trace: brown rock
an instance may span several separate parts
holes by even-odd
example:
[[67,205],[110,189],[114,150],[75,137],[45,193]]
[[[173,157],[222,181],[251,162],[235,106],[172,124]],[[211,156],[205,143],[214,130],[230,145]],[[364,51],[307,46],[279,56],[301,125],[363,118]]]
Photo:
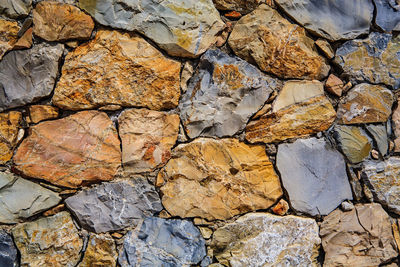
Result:
[[117,31],[99,30],[94,40],[80,46],[66,56],[65,63],[62,70],[62,76],[55,90],[53,100],[54,104],[64,109],[74,110],[95,108],[107,105],[118,105],[126,107],[145,107],[156,110],[173,108],[177,106],[180,94],[179,79],[181,64],[164,56],[142,38],[133,33],[122,33]]
[[88,245],[85,252],[84,257],[78,267],[87,267],[116,266],[116,261],[118,255],[116,251],[116,246],[112,237],[108,234],[101,234],[103,235],[95,234],[90,234]]
[[0,18],[0,60],[1,60],[3,56],[7,51],[11,50],[18,39],[18,33],[20,29],[17,22],[9,21]]
[[281,199],[272,209],[273,213],[283,216],[284,215],[288,212],[289,208],[289,204],[283,199]]
[[397,100],[397,106],[394,111],[392,115],[392,120],[393,124],[394,134],[396,138],[394,141],[394,151],[396,152],[400,152],[400,101],[398,98]]
[[18,133],[21,128],[22,118],[22,113],[15,111],[11,111],[7,113],[0,113],[0,164],[4,164],[11,159],[15,148],[18,142]]
[[48,41],[63,41],[73,39],[89,39],[94,27],[94,23],[91,17],[83,12],[78,8],[72,5],[51,1],[44,1],[38,3],[33,11],[33,23],[34,25],[33,30],[34,34]]
[[29,28],[18,40],[15,44],[14,43],[13,49],[17,50],[18,49],[27,49],[31,47],[33,42],[32,39],[33,28]]
[[239,12],[235,11],[230,11],[232,12],[229,12],[223,15],[226,17],[230,19],[238,19],[242,16]]
[[222,10],[232,10],[243,13],[248,13],[252,11],[256,8],[261,4],[265,2],[265,0],[213,0],[214,3],[217,9]]
[[118,119],[119,125],[119,133],[122,143],[122,161],[124,168],[135,173],[152,172],[155,168],[163,166],[169,159],[171,155],[171,149],[175,144],[178,136],[179,130],[180,119],[178,115],[144,109],[130,109],[122,112]]
[[339,97],[342,95],[343,91],[344,84],[343,84],[342,80],[333,74],[330,74],[325,84],[325,90],[332,94]]
[[56,185],[74,188],[87,184],[102,181],[107,181],[113,179],[121,162],[120,144],[115,127],[110,119],[105,113],[96,111],[85,111],[57,120],[43,122],[30,128],[30,134],[20,145],[14,157],[15,169],[21,172],[26,176],[45,180]]
[[318,39],[315,43],[317,46],[323,53],[328,59],[330,59],[334,58],[335,55],[333,50],[329,42],[324,39]]
[[161,186],[162,202],[165,208],[172,216],[187,217],[201,217],[208,220],[225,219],[254,210],[269,208],[274,202],[282,196],[282,191],[279,179],[275,172],[272,164],[266,155],[264,146],[256,145],[248,145],[235,139],[223,139],[219,140],[200,138],[189,143],[180,145],[174,149],[171,160],[167,164],[160,172],[157,178],[157,185]]
[[47,217],[50,216],[52,216],[64,210],[65,208],[65,204],[60,204],[55,207],[51,209],[44,212],[43,215]]
[[52,106],[46,105],[33,105],[29,107],[29,111],[30,119],[33,123],[37,123],[45,120],[54,119],[58,117],[59,113],[58,108]]

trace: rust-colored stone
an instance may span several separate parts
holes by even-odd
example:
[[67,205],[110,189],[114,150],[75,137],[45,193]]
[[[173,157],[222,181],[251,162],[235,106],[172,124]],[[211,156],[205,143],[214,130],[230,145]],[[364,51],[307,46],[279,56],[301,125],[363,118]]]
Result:
[[18,133],[21,128],[22,118],[22,114],[16,111],[12,111],[7,113],[0,113],[0,164],[4,164],[11,159],[15,148],[18,142]]
[[53,119],[57,118],[59,114],[58,108],[52,106],[46,105],[33,105],[29,107],[29,111],[30,117],[31,122],[36,123],[46,120]]
[[232,12],[229,12],[223,15],[226,17],[232,19],[238,19],[242,16],[239,12],[235,11],[230,11]]
[[342,95],[344,85],[342,80],[333,74],[330,74],[325,84],[325,90],[332,94],[339,97]]
[[29,28],[18,40],[15,44],[14,43],[13,49],[17,50],[18,49],[26,49],[31,47],[33,42],[32,37],[33,32],[33,28]]
[[289,204],[283,199],[281,199],[272,209],[273,213],[283,216],[284,215],[288,212],[289,208]]

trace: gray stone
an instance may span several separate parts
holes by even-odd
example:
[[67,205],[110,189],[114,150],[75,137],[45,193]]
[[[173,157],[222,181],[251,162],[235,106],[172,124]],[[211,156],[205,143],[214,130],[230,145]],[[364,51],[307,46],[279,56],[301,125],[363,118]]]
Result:
[[400,4],[398,1],[394,0],[374,0],[375,5],[377,14],[375,20],[375,24],[381,29],[386,32],[396,31],[400,31]]
[[26,50],[12,51],[6,55],[0,63],[0,111],[10,108],[22,106],[33,102],[50,95],[53,89],[58,71],[59,61],[63,53],[64,46],[60,44],[55,45],[43,44],[39,44],[30,49]]
[[34,183],[11,174],[10,173],[0,172],[0,223],[17,223],[24,219],[39,213],[52,207],[58,204],[61,199],[57,194]]
[[135,266],[139,267],[152,266],[163,266],[167,267],[182,266],[188,266],[199,263],[206,255],[205,241],[201,235],[199,230],[190,222],[185,220],[173,219],[168,220],[155,217],[151,217],[144,220],[143,224],[133,231],[128,232],[124,238],[123,247],[120,252],[119,263],[122,267]]
[[352,194],[349,182],[347,177],[344,158],[339,152],[335,150],[323,139],[310,138],[308,139],[299,139],[295,142],[291,144],[282,144],[278,146],[277,161],[277,167],[281,174],[281,178],[283,183],[283,187],[287,190],[292,207],[297,211],[315,216],[316,215],[327,215],[344,201],[352,199]]
[[30,12],[32,8],[32,0],[0,0],[0,15],[3,14],[11,18],[16,18],[23,17],[27,16]]
[[230,56],[219,50],[208,50],[201,58],[198,68],[191,80],[186,93],[180,102],[181,118],[186,129],[188,136],[192,138],[199,136],[216,136],[220,137],[233,135],[244,129],[250,117],[260,109],[268,98],[273,90],[278,90],[282,84],[279,81],[264,74],[255,67],[237,57]]
[[9,267],[18,267],[17,250],[11,236],[6,232],[2,229],[0,232],[0,266]]
[[384,156],[388,153],[388,150],[389,146],[387,130],[385,125],[367,125],[366,127],[368,132],[371,134],[376,143],[378,149],[381,155]]
[[135,226],[141,219],[151,215],[162,210],[162,206],[160,201],[159,196],[154,187],[149,184],[145,179],[138,178],[132,180],[132,182],[125,181],[110,183],[104,183],[93,188],[85,190],[77,194],[66,199],[65,202],[67,206],[76,216],[80,224],[85,228],[96,233],[119,230],[129,226]]

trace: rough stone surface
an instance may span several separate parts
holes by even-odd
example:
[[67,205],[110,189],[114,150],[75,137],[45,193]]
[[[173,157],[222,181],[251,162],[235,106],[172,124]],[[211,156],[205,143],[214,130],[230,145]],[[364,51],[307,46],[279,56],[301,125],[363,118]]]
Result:
[[119,133],[122,143],[122,161],[124,169],[136,173],[150,172],[159,167],[163,166],[169,159],[171,155],[171,150],[177,141],[179,130],[180,120],[178,115],[144,109],[130,109],[122,112],[118,119]]
[[38,3],[33,11],[33,23],[34,25],[33,30],[34,34],[48,41],[63,41],[71,39],[89,39],[94,27],[94,23],[91,17],[83,12],[78,8],[74,6],[53,1],[45,1]]
[[224,219],[253,210],[266,209],[275,203],[282,194],[279,178],[274,171],[273,166],[266,154],[264,146],[256,145],[248,145],[235,139],[225,139],[217,140],[199,138],[190,143],[180,145],[173,150],[172,158],[160,172],[157,179],[157,185],[161,186],[162,202],[166,210],[173,216],[186,217],[201,217],[209,220]]
[[180,94],[179,77],[181,64],[174,60],[169,59],[139,36],[133,33],[124,33],[117,31],[99,30],[93,40],[80,46],[66,56],[62,71],[62,75],[57,85],[53,98],[53,103],[61,108],[70,110],[89,109],[110,105],[145,107],[158,110],[177,107]]
[[64,49],[63,45],[59,44],[39,44],[28,50],[10,51],[0,62],[0,89],[0,111],[10,108],[18,107],[35,101],[39,99],[50,95],[53,89],[56,77],[58,72],[59,62]]
[[249,118],[261,108],[269,97],[272,91],[280,89],[281,83],[275,79],[269,77],[247,62],[236,57],[229,56],[220,50],[208,50],[201,58],[197,71],[189,83],[187,92],[183,97],[180,103],[181,117],[187,133],[189,137],[194,138],[198,136],[231,136],[243,130]]
[[16,18],[23,17],[27,16],[32,8],[32,0],[0,0],[0,14],[3,14],[11,18]]
[[379,204],[357,204],[353,210],[345,212],[338,209],[327,216],[321,224],[320,233],[325,254],[324,266],[328,267],[339,266],[376,266],[398,256],[396,244],[392,233],[392,229],[389,217]]
[[108,234],[98,235],[94,234],[90,234],[87,247],[85,251],[84,256],[82,260],[77,267],[95,267],[108,266],[112,267],[116,266],[117,259],[118,255],[116,250],[116,246],[112,237]]
[[51,119],[55,119],[59,116],[59,112],[58,108],[48,105],[33,105],[29,107],[29,114],[30,120],[34,123],[38,123],[42,121]]
[[315,43],[316,45],[328,59],[332,59],[335,55],[333,50],[329,42],[324,39],[318,39]]
[[122,267],[135,266],[141,267],[150,266],[188,266],[198,264],[206,255],[205,241],[201,235],[199,230],[189,221],[174,219],[169,220],[153,217],[145,219],[143,224],[133,231],[128,232],[124,238],[123,247],[119,255],[119,263]]
[[117,135],[117,132],[112,122],[105,113],[96,111],[83,111],[61,119],[43,122],[30,128],[30,135],[22,142],[13,158],[16,169],[29,177],[43,179],[56,185],[75,188],[87,184],[95,182],[112,180],[121,162],[120,142]]
[[241,13],[244,14],[251,12],[261,4],[265,2],[265,0],[213,0],[214,3],[217,9],[226,11],[233,10]]
[[400,31],[400,4],[398,1],[392,0],[374,0],[375,5],[377,14],[375,20],[375,24],[384,31],[387,32],[396,31]]
[[14,150],[17,145],[19,140],[18,136],[22,126],[22,114],[17,111],[11,111],[7,113],[0,113],[0,164],[4,164],[12,158]]
[[345,161],[342,155],[328,144],[324,139],[311,138],[309,139],[299,139],[292,143],[282,144],[278,146],[277,161],[277,167],[281,175],[283,186],[288,193],[291,205],[295,210],[312,215],[327,215],[342,203],[343,201],[352,199],[352,194],[350,185],[347,178]]
[[388,153],[389,145],[387,130],[385,125],[368,125],[366,128],[369,133],[370,133],[374,140],[381,155],[384,156]]
[[225,225],[214,232],[212,243],[217,258],[219,262],[227,266],[252,266],[256,267],[267,266],[316,266],[318,251],[321,241],[318,235],[318,226],[314,219],[297,217],[298,216],[277,216],[266,213],[251,213],[243,216],[231,223]]
[[14,50],[21,49],[27,49],[32,47],[33,41],[33,28],[29,28],[18,40],[14,45],[13,48]]
[[87,11],[92,16],[101,24],[130,31],[138,31],[154,41],[159,47],[163,49],[169,54],[173,56],[190,57],[195,57],[203,53],[216,41],[218,33],[223,30],[225,26],[211,0],[204,0],[200,1],[194,0],[178,1],[170,0],[162,1],[152,0],[148,1],[142,0],[79,0],[80,7]]
[[15,267],[19,266],[18,261],[17,254],[17,250],[14,244],[12,237],[6,231],[2,230],[0,230],[0,266],[11,267]]
[[83,242],[79,236],[69,213],[65,212],[61,212],[53,216],[39,219],[35,221],[17,225],[12,231],[15,243],[21,255],[21,266],[33,266],[56,267],[72,267],[76,266],[80,259],[80,253],[83,246]]
[[235,25],[228,41],[235,54],[251,63],[257,64],[261,70],[271,73],[281,78],[322,79],[327,76],[330,68],[326,63],[325,59],[317,53],[313,40],[305,35],[305,30],[297,25],[291,23],[281,16],[277,11],[266,5],[261,5],[256,10],[241,18]]
[[288,202],[283,199],[282,199],[272,208],[272,212],[275,214],[283,216],[284,215],[288,212],[289,208],[289,206]]
[[344,85],[342,80],[333,74],[330,74],[325,84],[325,90],[332,94],[339,97],[342,95]]
[[7,51],[11,50],[18,39],[18,33],[20,29],[17,22],[10,21],[6,20],[0,18],[0,60],[1,60],[3,56]]
[[394,110],[392,114],[392,119],[394,134],[395,138],[394,143],[395,141],[395,151],[400,151],[400,103],[398,98],[397,101],[397,106]]
[[104,183],[94,188],[88,189],[66,199],[65,203],[70,210],[75,214],[82,226],[89,230],[97,233],[111,231],[119,230],[129,226],[137,225],[141,219],[154,214],[162,210],[161,202],[155,188],[142,178],[138,178],[128,182]]

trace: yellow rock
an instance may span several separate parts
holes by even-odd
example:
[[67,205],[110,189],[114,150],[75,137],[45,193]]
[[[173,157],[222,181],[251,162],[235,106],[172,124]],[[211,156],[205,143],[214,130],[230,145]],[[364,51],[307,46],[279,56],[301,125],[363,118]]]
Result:
[[22,118],[22,114],[16,111],[12,111],[7,113],[0,113],[0,164],[4,164],[12,158],[14,150],[18,142],[18,133],[21,128]]
[[18,39],[18,33],[20,29],[17,22],[9,21],[2,19],[0,19],[0,60],[1,60],[3,56],[7,51],[11,50]]
[[89,239],[87,248],[85,252],[84,257],[78,267],[87,267],[116,266],[117,255],[116,248],[113,238],[109,234],[105,234],[101,235],[91,234]]
[[53,119],[57,118],[59,114],[58,108],[52,106],[46,105],[33,105],[29,107],[30,120],[34,123],[36,123],[40,122],[44,120]]

